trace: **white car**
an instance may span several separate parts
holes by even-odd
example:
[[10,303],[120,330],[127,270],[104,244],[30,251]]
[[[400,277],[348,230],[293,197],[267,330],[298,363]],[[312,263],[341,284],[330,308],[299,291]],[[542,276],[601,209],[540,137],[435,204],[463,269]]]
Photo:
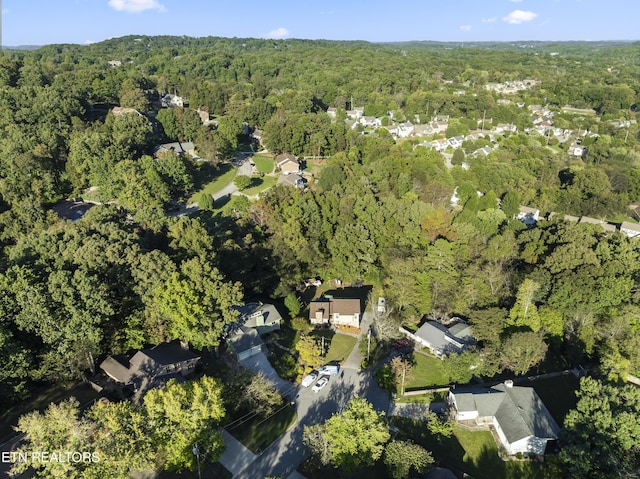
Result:
[[315,372],[312,372],[308,375],[304,377],[301,383],[302,387],[308,387],[312,384],[314,383],[318,376],[318,373],[314,371]]
[[329,381],[329,377],[323,376],[318,381],[312,388],[312,391],[315,393],[319,392],[322,388],[326,386],[326,385]]

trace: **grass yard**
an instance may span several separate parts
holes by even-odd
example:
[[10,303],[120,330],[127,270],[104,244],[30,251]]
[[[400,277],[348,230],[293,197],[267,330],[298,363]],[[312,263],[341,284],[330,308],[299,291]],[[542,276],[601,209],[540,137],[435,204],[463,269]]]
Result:
[[286,431],[296,420],[296,410],[288,405],[274,415],[265,419],[257,417],[229,431],[235,437],[246,447],[254,453],[258,453],[266,448]]
[[325,358],[325,362],[328,363],[335,361],[341,362],[345,361],[357,343],[357,338],[347,335],[336,333],[333,336],[329,350]]
[[269,156],[262,154],[255,154],[251,159],[255,164],[258,171],[265,174],[269,174],[273,172],[275,164],[273,159]]
[[438,386],[445,386],[449,384],[449,378],[444,369],[443,362],[437,358],[419,353],[414,353],[414,358],[415,364],[411,373],[412,378],[406,382],[405,389],[411,389],[426,388]]
[[251,187],[246,189],[241,192],[248,196],[254,196],[274,186],[277,182],[277,178],[269,176],[262,177],[264,178],[256,177],[251,177]]
[[412,396],[398,396],[393,400],[398,403],[419,404],[428,404],[434,402],[446,402],[448,393],[444,392],[437,393],[433,393],[423,394]]
[[189,200],[189,203],[197,201],[198,195],[203,192],[210,194],[215,194],[222,190],[226,186],[231,183],[236,175],[236,169],[230,164],[225,164],[219,165],[219,173],[209,182],[204,185],[200,190],[193,194]]
[[555,467],[553,458],[549,458],[546,463],[541,463],[525,461],[503,461],[498,455],[498,449],[493,437],[489,431],[469,431],[456,426],[452,437],[439,442],[429,434],[423,422],[397,418],[393,421],[401,430],[400,439],[410,439],[431,451],[436,459],[444,462],[445,467],[449,466],[464,472],[478,479],[554,479],[563,477]]

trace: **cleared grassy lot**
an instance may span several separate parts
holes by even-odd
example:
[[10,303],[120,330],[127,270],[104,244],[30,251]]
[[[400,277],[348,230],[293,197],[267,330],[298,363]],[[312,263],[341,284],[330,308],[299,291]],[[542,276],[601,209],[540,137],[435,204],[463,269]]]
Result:
[[246,447],[254,453],[258,453],[265,449],[274,441],[284,433],[296,420],[296,410],[288,405],[274,415],[266,419],[256,417],[234,429],[229,432],[241,442]]
[[347,335],[338,333],[333,336],[329,350],[324,360],[328,363],[334,361],[343,362],[349,355],[357,342],[357,338]]
[[248,188],[242,191],[242,193],[248,196],[253,196],[258,194],[264,191],[269,188],[273,187],[277,182],[277,178],[269,176],[262,177],[264,178],[256,177],[252,177],[251,182],[251,187]]
[[261,154],[257,154],[252,157],[252,160],[255,164],[258,171],[265,174],[268,174],[272,173],[275,165],[274,160],[269,156]]
[[426,388],[446,385],[449,383],[449,379],[444,369],[443,362],[437,358],[418,353],[413,355],[415,363],[411,373],[411,379],[406,382],[405,388],[408,389]]
[[230,164],[221,164],[219,167],[219,172],[212,180],[207,183],[198,191],[193,194],[189,200],[189,202],[193,202],[197,201],[198,195],[203,192],[210,194],[215,194],[222,190],[226,186],[233,181],[233,179],[236,175],[236,169]]

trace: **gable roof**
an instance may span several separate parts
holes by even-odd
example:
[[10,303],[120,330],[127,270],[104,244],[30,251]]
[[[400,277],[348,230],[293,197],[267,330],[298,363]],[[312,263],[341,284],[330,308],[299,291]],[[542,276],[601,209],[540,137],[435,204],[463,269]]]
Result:
[[478,411],[478,417],[494,417],[510,443],[531,436],[543,438],[557,438],[561,430],[533,388],[513,386],[509,387],[504,384],[499,384],[489,389],[474,391],[460,392],[452,391],[458,411]]
[[325,298],[327,297],[312,301],[309,305],[309,318],[316,318],[317,313],[322,313],[322,319],[326,321],[334,314],[349,315],[359,314],[361,311],[360,299],[342,298]]
[[415,336],[427,343],[434,349],[444,352],[459,351],[463,349],[471,338],[471,331],[470,327],[462,322],[448,328],[437,322],[429,320],[425,323],[416,331]]
[[252,328],[241,327],[239,333],[227,338],[227,343],[237,354],[241,354],[241,353],[263,345],[264,343],[256,330]]
[[274,305],[267,303],[254,303],[231,307],[240,313],[240,317],[239,321],[243,326],[253,328],[282,321],[282,317]]

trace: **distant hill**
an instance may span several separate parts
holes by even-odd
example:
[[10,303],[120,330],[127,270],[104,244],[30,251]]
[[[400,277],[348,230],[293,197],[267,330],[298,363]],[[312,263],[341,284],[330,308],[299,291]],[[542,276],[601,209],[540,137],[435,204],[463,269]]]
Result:
[[42,47],[41,45],[30,45],[12,46],[8,46],[4,45],[0,49],[7,50],[36,50]]

